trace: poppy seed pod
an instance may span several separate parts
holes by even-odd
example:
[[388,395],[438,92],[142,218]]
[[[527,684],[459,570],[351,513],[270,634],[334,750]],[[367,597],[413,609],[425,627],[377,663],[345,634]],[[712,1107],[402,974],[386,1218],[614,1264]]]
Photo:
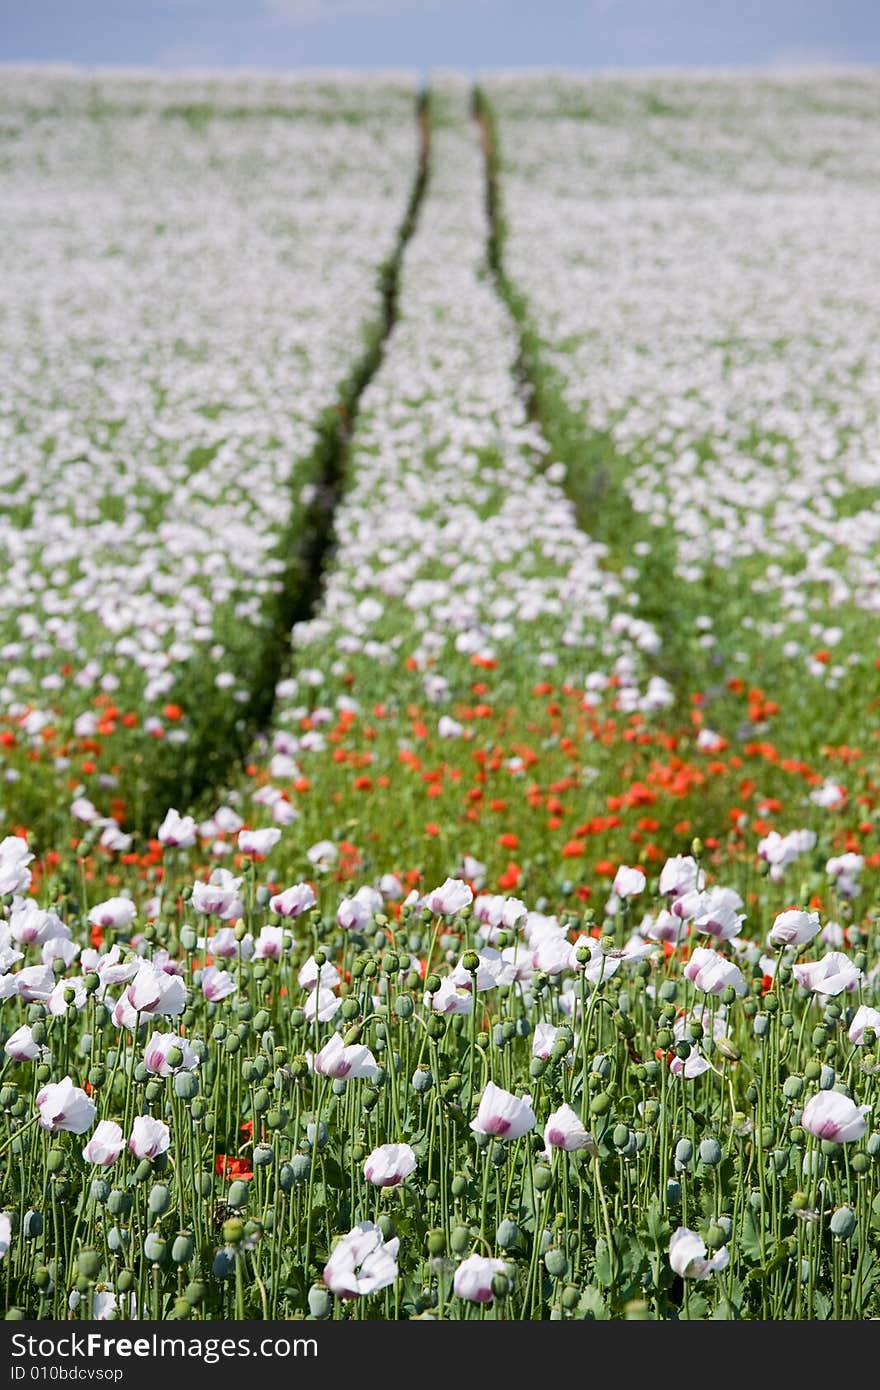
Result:
[[[235,1266],[234,1254],[225,1248],[222,1248],[216,1252],[212,1265],[212,1273],[215,1278],[222,1279],[229,1277]],[[225,1226],[230,1223],[224,1223],[224,1239],[225,1237]],[[243,1235],[243,1226],[239,1223],[240,1228]]]
[[171,1195],[168,1187],[163,1184],[156,1184],[151,1189],[148,1198],[148,1209],[155,1216],[163,1215],[169,1209],[171,1202]]
[[200,1083],[198,1078],[194,1073],[187,1071],[178,1071],[173,1078],[173,1089],[177,1098],[186,1101],[192,1101],[198,1096],[200,1089]]
[[161,1264],[165,1257],[167,1250],[167,1241],[156,1232],[149,1232],[144,1241],[144,1255],[152,1264]]
[[847,1241],[852,1235],[856,1226],[856,1217],[854,1213],[849,1207],[844,1205],[836,1209],[832,1215],[830,1222],[830,1228],[833,1235],[842,1241]]
[[501,1249],[510,1249],[517,1243],[519,1236],[519,1229],[515,1221],[507,1216],[499,1225],[496,1232],[496,1242]]
[[691,1162],[693,1155],[693,1144],[689,1138],[684,1137],[678,1141],[675,1151],[675,1158],[676,1164],[684,1168]]
[[544,1256],[544,1263],[548,1273],[555,1279],[564,1278],[568,1272],[568,1260],[564,1252],[557,1247],[551,1247]]
[[709,1167],[714,1167],[721,1161],[722,1155],[721,1145],[715,1137],[707,1137],[701,1141],[699,1149],[699,1156],[702,1163]]
[[133,1206],[133,1195],[118,1189],[112,1189],[107,1199],[107,1210],[111,1216],[126,1216]]
[[246,1205],[248,1197],[248,1186],[246,1182],[236,1179],[230,1186],[227,1198],[227,1205],[232,1208],[239,1208]]
[[298,1153],[293,1155],[289,1166],[292,1170],[294,1181],[297,1183],[307,1181],[311,1172],[312,1164],[310,1156],[307,1154]]
[[41,1213],[30,1208],[25,1214],[22,1223],[22,1234],[25,1239],[30,1240],[35,1240],[42,1234],[44,1225]]
[[91,1249],[83,1249],[78,1252],[76,1259],[76,1266],[79,1276],[90,1282],[97,1278],[101,1268],[102,1258],[98,1251]]
[[171,1256],[174,1263],[180,1265],[187,1263],[192,1258],[194,1250],[194,1241],[191,1234],[182,1231],[175,1239],[172,1245]]

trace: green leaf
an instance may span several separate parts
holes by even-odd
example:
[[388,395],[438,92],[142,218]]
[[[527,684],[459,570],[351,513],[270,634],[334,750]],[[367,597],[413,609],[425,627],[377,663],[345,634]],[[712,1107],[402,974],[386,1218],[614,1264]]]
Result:
[[663,1249],[667,1248],[672,1229],[663,1212],[659,1199],[655,1197],[648,1205],[646,1209],[644,1219],[639,1229],[645,1234],[652,1246],[657,1249]]
[[611,1288],[613,1284],[612,1262],[607,1240],[601,1236],[596,1240],[595,1253],[595,1270],[598,1281],[604,1288]]
[[584,1320],[609,1320],[610,1316],[607,1306],[599,1289],[594,1285],[588,1285],[583,1291],[577,1307],[577,1317]]
[[751,1207],[747,1205],[744,1211],[740,1233],[740,1248],[751,1260],[760,1260],[762,1256],[761,1232],[759,1221]]

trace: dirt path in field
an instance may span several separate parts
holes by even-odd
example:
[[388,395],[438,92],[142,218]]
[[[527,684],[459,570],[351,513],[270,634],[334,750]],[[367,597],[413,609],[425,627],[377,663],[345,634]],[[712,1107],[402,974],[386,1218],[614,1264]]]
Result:
[[[279,548],[286,564],[275,615],[250,681],[249,703],[206,731],[196,758],[188,760],[196,768],[183,779],[173,767],[165,776],[154,778],[145,790],[138,820],[146,827],[159,822],[169,805],[197,806],[233,781],[238,765],[248,757],[256,736],[271,726],[277,686],[290,665],[292,628],[313,618],[321,602],[336,543],[334,526],[337,508],[346,487],[350,444],[363,394],[381,366],[387,341],[397,321],[400,272],[406,249],[414,233],[430,175],[431,149],[431,123],[427,94],[420,95],[416,115],[419,148],[416,173],[392,255],[378,269],[381,297],[379,314],[368,335],[366,348],[340,389],[338,399],[317,424],[318,440],[307,468],[295,468],[296,494],[288,503],[290,521]],[[301,500],[304,479],[311,483],[311,499],[305,511]]]
[[[614,569],[634,563],[630,548],[635,514],[622,480],[629,465],[606,436],[590,429],[585,420],[564,403],[562,391],[544,357],[543,347],[531,321],[528,303],[507,274],[504,257],[506,230],[504,220],[500,153],[495,119],[484,93],[477,87],[473,91],[472,110],[484,159],[486,175],[485,194],[488,225],[487,259],[499,294],[511,314],[520,340],[516,371],[519,388],[531,420],[536,423],[552,449],[551,459],[561,461],[566,468],[565,489],[575,509],[578,525],[588,536],[607,545]],[[686,716],[695,679],[691,665],[692,649],[687,637],[695,614],[669,610],[667,576],[675,571],[673,541],[659,533],[652,543],[651,554],[639,560],[638,615],[651,624],[661,638],[661,650],[648,660],[654,672],[668,682],[677,698],[675,712]]]

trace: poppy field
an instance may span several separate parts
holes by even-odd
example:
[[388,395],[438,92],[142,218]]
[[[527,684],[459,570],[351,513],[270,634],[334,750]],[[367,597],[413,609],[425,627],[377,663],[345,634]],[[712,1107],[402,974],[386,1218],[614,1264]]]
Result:
[[837,76],[438,78],[425,93],[407,76],[195,79],[11,75],[0,98],[0,228],[5,251],[0,340],[0,1285],[8,1319],[860,1320],[880,1316],[880,639],[878,96],[869,78]]

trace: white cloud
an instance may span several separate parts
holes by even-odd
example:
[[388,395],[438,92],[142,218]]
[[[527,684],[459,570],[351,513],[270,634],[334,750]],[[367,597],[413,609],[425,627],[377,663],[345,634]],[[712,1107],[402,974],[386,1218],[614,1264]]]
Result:
[[202,69],[222,66],[223,60],[222,50],[214,46],[197,44],[175,44],[159,52],[156,58],[156,65],[165,69]]
[[268,0],[268,12],[276,21],[293,24],[314,24],[331,23],[344,19],[364,17],[382,18],[408,12],[449,7],[459,8],[464,0]]
[[823,68],[836,66],[852,61],[850,57],[837,48],[818,44],[796,44],[783,47],[777,50],[767,59],[766,66],[776,69],[807,68]]

